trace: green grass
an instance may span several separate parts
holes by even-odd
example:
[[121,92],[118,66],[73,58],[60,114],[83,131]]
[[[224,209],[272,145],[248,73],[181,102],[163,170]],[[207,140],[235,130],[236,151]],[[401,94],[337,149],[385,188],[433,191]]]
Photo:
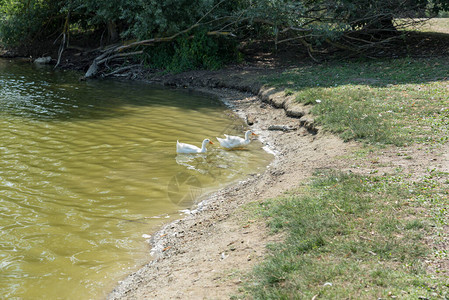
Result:
[[286,71],[280,75],[263,78],[265,84],[286,90],[289,95],[295,95],[297,101],[306,104],[313,105],[312,112],[316,117],[316,121],[326,130],[337,134],[345,140],[356,140],[374,144],[390,144],[401,146],[412,143],[446,143],[449,125],[449,94],[447,90],[449,86],[449,61],[438,59],[404,59],[326,63],[321,65],[305,66]]
[[[256,267],[248,280],[245,288],[248,298],[259,299],[311,299],[317,295],[322,299],[384,299],[395,296],[401,299],[417,299],[422,296],[431,299],[449,297],[449,283],[447,275],[438,272],[431,274],[427,273],[424,258],[432,254],[432,250],[426,244],[423,237],[438,226],[438,220],[447,216],[440,210],[447,206],[447,193],[441,179],[448,176],[431,169],[426,177],[416,182],[409,182],[399,175],[394,176],[369,177],[333,172],[317,173],[312,182],[281,198],[268,200],[253,205],[268,222],[272,232],[287,232],[286,242],[269,245],[271,253],[262,264]],[[421,208],[431,206],[434,212],[431,217],[426,217]]]

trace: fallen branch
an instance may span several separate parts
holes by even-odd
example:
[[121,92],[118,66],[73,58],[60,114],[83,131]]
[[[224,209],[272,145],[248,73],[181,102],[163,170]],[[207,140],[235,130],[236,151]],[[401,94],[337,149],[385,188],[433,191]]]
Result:
[[300,41],[306,48],[309,56],[312,60],[318,63],[319,61],[313,57],[312,52],[318,52],[314,50],[311,44],[307,43],[304,38],[301,38]]
[[97,61],[97,64],[101,64],[113,59],[118,58],[126,57],[141,54],[143,54],[143,51],[134,51],[136,52],[121,53],[109,56],[106,57]]
[[[155,38],[139,41],[134,42],[124,45],[116,45],[109,48],[102,54],[96,58],[94,60],[88,70],[84,76],[84,78],[90,78],[96,76],[98,72],[99,67],[98,66],[108,61],[121,57],[132,56],[132,55],[143,54],[143,50],[132,52],[113,54],[111,53],[118,52],[122,52],[127,49],[134,47],[141,46],[145,46],[152,45],[156,43],[173,41],[175,39],[179,36],[188,32],[199,26],[199,24],[196,24],[188,28],[173,35],[168,37]],[[210,35],[216,35],[236,37],[233,33],[225,31],[210,31],[205,34]]]
[[138,51],[125,53],[121,53],[113,55],[110,54],[117,50],[117,47],[112,47],[114,48],[111,48],[106,52],[94,59],[88,70],[84,76],[84,78],[90,78],[95,77],[98,73],[99,69],[99,65],[100,65],[109,61],[113,59],[126,57],[141,54],[144,52],[142,51]]
[[214,31],[210,31],[205,34],[210,35],[216,35],[229,36],[236,37],[236,35],[230,32]]
[[287,125],[270,125],[267,129],[271,131],[284,131],[284,132],[297,130],[297,128]]
[[132,65],[123,67],[117,69],[112,72],[105,74],[104,73],[104,77],[107,77],[115,75],[119,73],[133,69],[137,69],[142,67],[142,65],[140,64],[134,64],[136,65]]
[[199,24],[195,24],[190,27],[186,29],[172,35],[173,36],[158,38],[154,38],[135,42],[122,46],[121,46],[116,49],[117,52],[122,51],[129,48],[141,45],[148,45],[160,42],[166,42],[174,40],[177,37],[181,35],[190,31],[199,26]]
[[62,41],[59,48],[58,53],[58,57],[57,62],[54,68],[56,68],[60,63],[62,55],[63,52],[68,45],[69,27],[70,13],[70,9],[67,14],[66,19],[64,25],[62,36]]

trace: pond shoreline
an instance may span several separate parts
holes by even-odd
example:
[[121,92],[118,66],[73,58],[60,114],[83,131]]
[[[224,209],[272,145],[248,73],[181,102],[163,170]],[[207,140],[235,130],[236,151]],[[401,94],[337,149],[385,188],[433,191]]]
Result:
[[183,79],[176,76],[158,77],[147,83],[188,88],[218,97],[225,104],[248,123],[268,149],[276,153],[274,159],[264,172],[255,174],[244,180],[221,189],[205,197],[188,212],[185,217],[167,224],[154,234],[150,240],[151,256],[147,264],[121,281],[108,295],[107,299],[178,298],[189,297],[204,298],[219,298],[228,297],[238,290],[241,277],[265,256],[267,243],[279,240],[278,236],[269,235],[263,222],[253,217],[241,207],[249,203],[280,195],[291,189],[311,175],[316,168],[336,167],[337,161],[335,157],[346,154],[352,146],[333,136],[322,133],[315,127],[307,107],[297,105],[282,91],[266,89],[259,85],[234,86],[237,81],[228,80],[233,76],[226,76],[225,71],[213,78],[211,72],[198,72],[194,75],[182,73]]

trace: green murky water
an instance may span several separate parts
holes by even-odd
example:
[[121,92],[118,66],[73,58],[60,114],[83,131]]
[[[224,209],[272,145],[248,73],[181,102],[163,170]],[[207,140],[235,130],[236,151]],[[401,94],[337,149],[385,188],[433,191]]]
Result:
[[144,84],[107,81],[78,82],[79,73],[59,72],[25,63],[4,61],[0,65],[0,298],[49,299],[96,299],[102,297],[122,278],[148,259],[149,247],[142,235],[150,233],[162,223],[179,216],[179,211],[192,205],[198,197],[233,181],[244,178],[247,174],[261,171],[272,157],[262,150],[259,142],[253,142],[247,151],[225,151],[211,144],[207,154],[195,155],[176,155],[176,140],[199,145],[206,136],[214,140],[223,133],[242,135],[243,123],[229,113],[219,102],[199,94],[150,87]]

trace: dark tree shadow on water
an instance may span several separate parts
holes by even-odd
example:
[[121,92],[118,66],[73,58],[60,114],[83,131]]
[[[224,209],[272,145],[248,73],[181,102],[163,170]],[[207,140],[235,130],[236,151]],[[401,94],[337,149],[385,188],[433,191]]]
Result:
[[85,119],[99,119],[121,117],[131,112],[125,107],[149,107],[168,106],[183,110],[189,110],[206,111],[210,109],[216,109],[224,105],[217,100],[199,93],[178,89],[158,87],[141,82],[96,79],[98,80],[79,81],[80,73],[72,71],[56,71],[50,66],[39,66],[26,62],[14,61],[0,61],[0,113],[40,120],[50,120],[61,121]]

